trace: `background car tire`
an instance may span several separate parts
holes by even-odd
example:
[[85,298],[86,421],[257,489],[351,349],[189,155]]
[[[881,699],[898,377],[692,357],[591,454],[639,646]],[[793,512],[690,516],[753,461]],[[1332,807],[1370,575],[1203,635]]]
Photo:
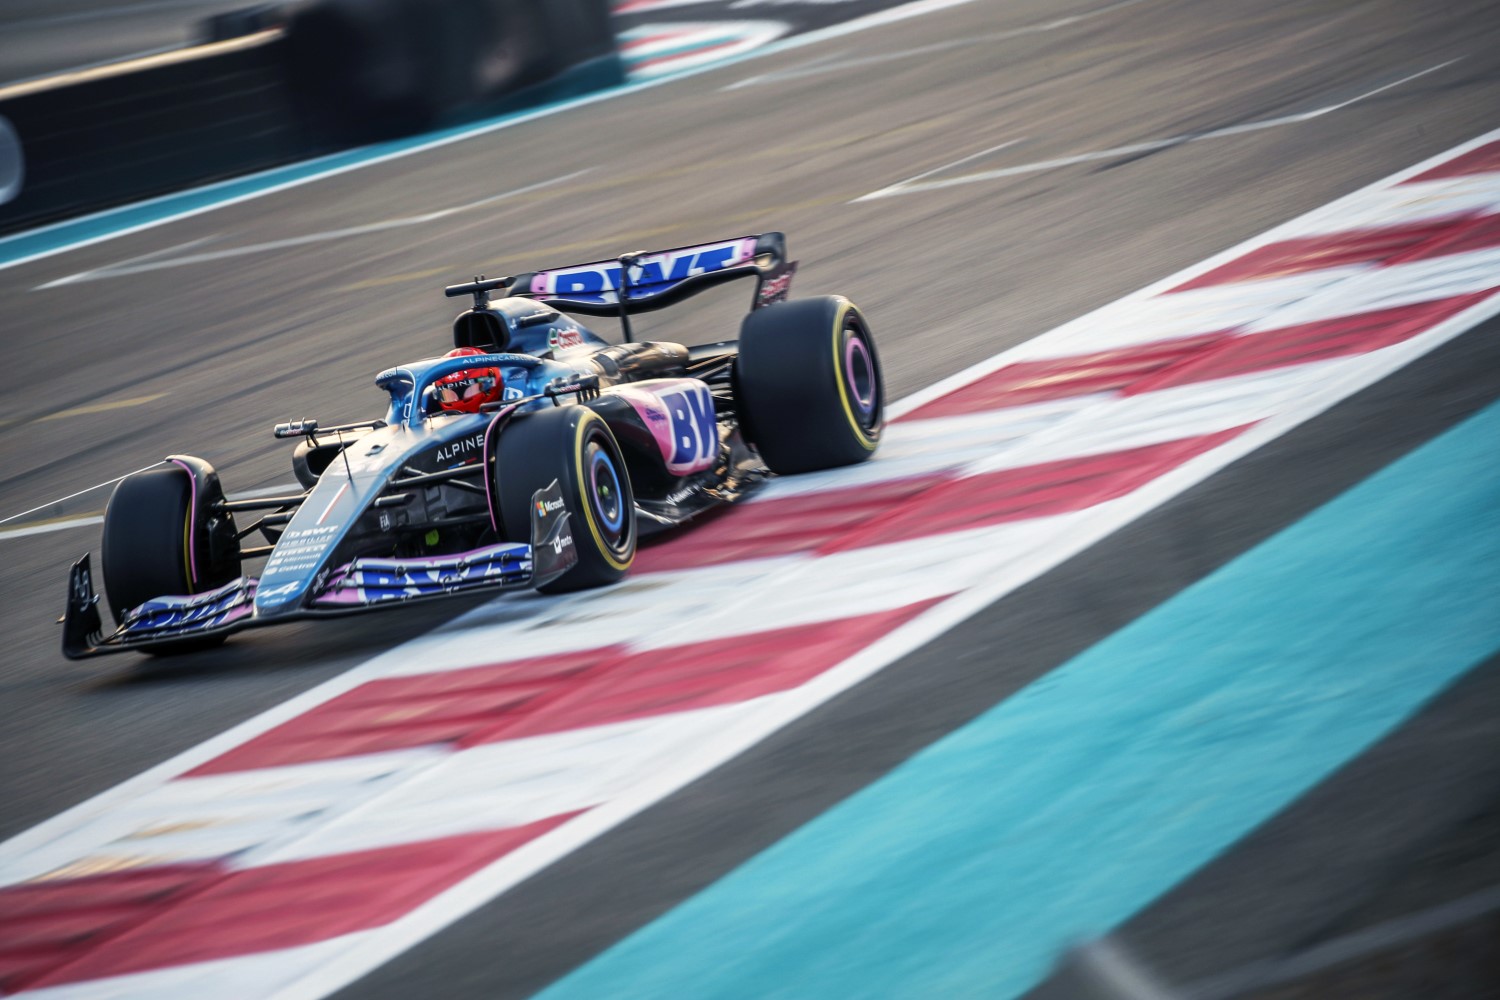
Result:
[[875,344],[857,307],[842,297],[830,296],[787,301],[752,311],[743,321],[734,373],[736,401],[745,435],[774,473],[787,474],[839,467],[865,461],[876,451],[883,427],[884,388]]
[[[193,479],[181,465],[170,464],[126,477],[115,489],[105,511],[101,547],[103,581],[106,598],[117,624],[133,608],[155,597],[200,593],[226,584],[240,574],[240,563],[232,516],[212,514],[211,508],[223,495],[212,469],[202,462],[205,473],[202,492],[195,509]],[[219,643],[223,635],[151,645],[145,651],[159,653],[182,652]],[[190,539],[197,549],[189,554]]]
[[562,576],[539,589],[547,593],[563,593],[610,584],[624,577],[634,558],[637,539],[633,493],[620,448],[604,419],[584,405],[548,408],[518,417],[499,433],[496,449],[495,482],[497,502],[509,541],[530,541],[532,494],[557,480],[571,516],[572,534],[579,559],[577,565]]

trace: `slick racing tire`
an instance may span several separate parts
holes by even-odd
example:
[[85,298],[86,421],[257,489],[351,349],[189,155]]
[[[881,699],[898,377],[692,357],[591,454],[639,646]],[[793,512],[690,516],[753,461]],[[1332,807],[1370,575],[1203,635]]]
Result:
[[[198,459],[181,459],[199,468],[197,482],[184,466],[174,462],[124,478],[115,489],[105,510],[101,546],[103,583],[108,603],[117,624],[130,610],[153,598],[201,593],[228,583],[240,574],[239,546],[232,515],[212,512],[211,507],[224,496],[212,467]],[[147,652],[160,653],[180,652],[218,644],[224,636],[217,636],[145,646]]]
[[743,321],[734,372],[736,402],[744,432],[771,471],[778,474],[800,473],[854,464],[868,459],[877,449],[883,428],[884,389],[876,347],[861,313],[843,297],[829,296],[783,302],[752,311]]
[[624,577],[634,558],[637,540],[633,492],[620,448],[605,420],[584,405],[564,405],[517,417],[498,434],[495,470],[496,499],[505,531],[509,541],[530,541],[531,509],[534,493],[558,481],[568,511],[578,562],[572,569],[539,589],[546,593],[564,593],[613,583]]

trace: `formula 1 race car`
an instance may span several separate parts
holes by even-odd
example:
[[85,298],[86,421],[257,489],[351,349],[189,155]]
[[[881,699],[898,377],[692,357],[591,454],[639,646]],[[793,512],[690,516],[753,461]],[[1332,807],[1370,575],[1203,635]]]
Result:
[[[787,260],[783,234],[771,233],[447,287],[448,296],[473,295],[473,306],[456,317],[450,354],[386,369],[374,381],[390,398],[383,418],[332,427],[307,419],[275,425],[275,437],[298,440],[292,461],[302,494],[228,500],[213,467],[201,459],[178,455],[118,483],[105,512],[102,540],[103,590],[118,627],[104,637],[88,554],[71,567],[62,652],[71,659],[131,649],[164,654],[211,645],[233,631],[300,618],[339,614],[468,591],[529,587],[553,594],[609,584],[629,571],[640,536],[682,524],[707,509],[743,498],[769,475],[826,469],[861,462],[875,453],[883,427],[883,386],[876,348],[862,314],[844,297],[786,300],[797,263]],[[755,278],[754,299],[736,340],[692,347],[634,340],[630,316],[668,306],[713,285],[740,278]],[[612,345],[564,313],[619,318],[625,342]],[[267,557],[259,577],[244,575],[243,561]],[[243,544],[257,532],[267,544]]]

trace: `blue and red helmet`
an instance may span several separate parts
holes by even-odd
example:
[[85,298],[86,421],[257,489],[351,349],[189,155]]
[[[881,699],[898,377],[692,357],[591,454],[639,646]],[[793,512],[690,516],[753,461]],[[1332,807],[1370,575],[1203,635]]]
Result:
[[[438,380],[433,385],[435,402],[445,411],[475,413],[485,404],[501,400],[504,392],[504,379],[500,369],[492,367],[463,369]],[[458,347],[443,356],[449,358],[483,354],[486,352],[474,347]]]

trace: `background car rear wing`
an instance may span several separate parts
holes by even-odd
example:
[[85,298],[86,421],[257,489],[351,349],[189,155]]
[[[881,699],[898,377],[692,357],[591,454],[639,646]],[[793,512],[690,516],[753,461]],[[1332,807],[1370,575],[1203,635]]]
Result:
[[561,310],[595,316],[620,316],[622,292],[627,315],[663,308],[723,282],[752,277],[758,280],[752,309],[784,299],[796,265],[787,259],[784,233],[775,232],[659,251],[623,253],[619,258],[520,274],[508,279],[493,279],[449,286],[446,295],[474,294],[477,309],[487,304],[481,299],[489,289],[509,288],[506,294],[536,299]]

